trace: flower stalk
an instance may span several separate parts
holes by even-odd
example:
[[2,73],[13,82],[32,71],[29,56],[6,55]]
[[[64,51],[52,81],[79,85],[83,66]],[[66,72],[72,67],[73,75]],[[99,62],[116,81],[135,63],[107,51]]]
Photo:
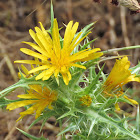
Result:
[[135,45],[137,46],[131,46],[119,48],[110,49],[108,50],[102,51],[103,54],[107,54],[118,51],[122,51],[132,49],[140,48],[140,45]]

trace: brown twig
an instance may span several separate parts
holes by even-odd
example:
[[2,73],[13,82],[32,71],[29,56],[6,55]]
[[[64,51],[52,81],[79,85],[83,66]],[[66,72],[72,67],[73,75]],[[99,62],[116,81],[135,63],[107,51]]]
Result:
[[67,0],[67,11],[69,20],[72,20],[72,1],[71,0]]
[[130,42],[128,36],[127,35],[127,31],[126,18],[125,8],[121,6],[120,8],[120,12],[121,24],[122,31],[124,39],[124,41],[126,46],[130,46]]
[[15,123],[15,124],[9,132],[7,136],[6,136],[4,140],[11,140],[13,134],[16,130],[16,128],[19,124],[19,122]]
[[[4,57],[5,61],[7,65],[14,80],[16,83],[18,80],[18,79],[16,75],[17,75],[13,65],[8,55],[9,54],[7,54],[5,49],[1,49],[1,51]],[[5,45],[0,42],[0,46],[3,48],[5,48]]]

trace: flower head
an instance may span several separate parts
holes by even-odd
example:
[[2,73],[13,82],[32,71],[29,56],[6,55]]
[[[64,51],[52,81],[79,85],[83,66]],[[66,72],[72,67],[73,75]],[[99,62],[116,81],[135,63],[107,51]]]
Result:
[[20,115],[21,115],[17,121],[18,121],[24,117],[24,116],[35,113],[36,112],[35,118],[37,119],[45,108],[48,107],[49,109],[53,109],[52,105],[51,107],[52,102],[54,102],[57,98],[57,94],[53,91],[51,91],[45,87],[42,90],[42,86],[38,85],[29,85],[30,89],[28,90],[28,94],[27,94],[20,95],[16,96],[22,99],[24,99],[24,100],[11,103],[7,105],[7,109],[12,110],[16,109],[17,108],[29,105],[32,105],[25,111],[20,113]]
[[42,79],[43,80],[48,80],[54,73],[54,75],[57,79],[60,72],[66,85],[68,85],[68,84],[71,79],[71,74],[69,70],[69,68],[73,66],[78,67],[84,69],[86,69],[86,67],[82,65],[76,64],[76,62],[92,60],[97,58],[103,55],[103,53],[96,51],[100,51],[100,48],[92,49],[86,49],[78,52],[74,54],[72,52],[74,49],[88,34],[81,38],[80,37],[82,33],[83,32],[79,32],[77,36],[74,38],[75,35],[78,28],[78,22],[76,22],[73,26],[73,21],[70,21],[67,26],[66,29],[63,41],[63,46],[60,42],[59,32],[57,20],[55,19],[54,19],[52,32],[51,37],[49,34],[44,28],[42,24],[40,22],[41,30],[39,27],[35,27],[36,34],[33,30],[30,29],[29,32],[31,36],[37,44],[36,44],[29,42],[23,42],[33,47],[37,52],[35,52],[29,49],[25,48],[21,48],[20,50],[24,53],[28,55],[35,57],[33,58],[37,58],[41,61],[31,60],[21,60],[15,61],[16,63],[37,64],[38,66],[29,71],[29,74],[37,72],[41,72],[36,76],[36,80]]
[[81,102],[82,100],[82,104],[80,105],[90,106],[92,102],[92,98],[88,95],[85,95],[81,97],[80,100]]
[[[138,77],[137,78],[135,74],[131,74],[131,71],[129,70],[130,64],[129,60],[128,62],[128,57],[126,56],[119,60],[116,60],[116,62],[111,72],[108,77],[103,86],[103,90],[104,90],[103,92],[108,96],[114,97],[112,96],[116,95],[118,97],[124,94],[122,88],[122,86],[128,83],[128,82],[135,81],[140,82],[139,78]],[[125,94],[123,97],[128,100],[133,104],[138,104],[135,100],[131,99],[129,99]],[[114,105],[116,106],[117,109],[118,107],[118,105]]]

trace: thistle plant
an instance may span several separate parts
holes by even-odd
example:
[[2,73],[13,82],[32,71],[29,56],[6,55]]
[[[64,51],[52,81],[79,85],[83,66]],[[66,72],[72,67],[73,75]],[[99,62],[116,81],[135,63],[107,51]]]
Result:
[[[30,29],[29,32],[35,43],[29,42],[22,42],[29,45],[35,50],[33,51],[26,48],[20,48],[21,51],[26,54],[32,56],[32,60],[16,60],[15,63],[22,63],[21,67],[18,74],[19,80],[17,83],[7,88],[0,92],[0,103],[1,107],[5,106],[9,110],[13,110],[20,107],[24,107],[25,111],[21,112],[17,121],[20,121],[29,115],[35,115],[35,120],[31,123],[30,128],[38,122],[42,120],[43,121],[42,126],[52,116],[56,118],[56,122],[59,123],[60,129],[58,136],[62,135],[62,139],[66,139],[65,135],[69,132],[69,137],[76,140],[80,139],[85,140],[98,140],[109,139],[107,140],[121,139],[126,140],[133,139],[140,140],[139,119],[139,100],[132,99],[128,94],[128,89],[124,88],[126,83],[133,81],[140,83],[139,70],[140,72],[140,64],[134,67],[130,68],[130,62],[127,56],[116,56],[116,62],[110,74],[103,73],[104,65],[100,67],[100,62],[109,59],[104,55],[114,51],[118,51],[130,49],[140,48],[140,45],[136,46],[130,46],[122,48],[103,51],[99,48],[94,48],[90,45],[96,40],[89,41],[88,35],[93,28],[94,23],[92,23],[83,28],[81,31],[77,32],[79,22],[74,23],[71,20],[66,26],[64,38],[60,36],[59,32],[62,29],[58,27],[57,19],[54,18],[53,7],[51,4],[51,28],[46,30],[40,21],[40,28],[35,26],[35,32]],[[132,105],[133,107],[137,108],[137,115],[133,117],[129,114],[121,109],[119,105],[120,102],[125,102]],[[25,93],[17,96],[20,99],[14,100],[7,99],[6,96],[19,87],[24,89]],[[18,129],[20,131],[32,140],[41,139],[47,139],[43,137],[38,138],[27,133],[22,130]],[[63,123],[67,120],[68,125],[63,129],[61,129]],[[32,69],[27,69],[23,64],[29,64]]]

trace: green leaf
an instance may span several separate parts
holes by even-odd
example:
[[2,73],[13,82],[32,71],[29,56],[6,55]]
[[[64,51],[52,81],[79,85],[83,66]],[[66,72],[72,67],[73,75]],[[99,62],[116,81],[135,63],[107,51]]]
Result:
[[136,123],[136,128],[139,135],[140,133],[140,119],[139,115],[140,115],[139,111],[139,107],[138,105],[137,110]]
[[40,116],[40,117],[34,120],[28,128],[29,129],[37,123],[43,119],[43,116]]
[[64,118],[68,116],[71,116],[78,117],[73,113],[77,110],[72,110],[60,116],[57,120]]
[[82,34],[81,33],[81,38],[84,36],[94,28],[90,28],[97,22],[94,22],[86,26],[81,30]]
[[11,100],[4,97],[5,98],[0,98],[0,107],[2,107],[14,102],[20,101],[24,100],[22,99]]
[[10,100],[4,97],[5,98],[0,98],[0,107],[3,107],[12,102],[12,100]]
[[[75,35],[75,37],[81,32],[82,32],[78,39],[77,38],[77,42],[87,34],[94,28],[90,28],[96,23],[94,22],[86,26],[79,32]],[[81,45],[79,43],[74,49],[72,52],[73,54],[78,52],[79,51],[77,46]],[[95,39],[91,41],[88,45],[94,41],[95,41]],[[83,48],[82,46],[81,48]]]
[[[38,118],[32,122],[32,124],[27,128],[29,129],[34,125],[40,121],[43,120],[43,122],[41,128],[43,127],[45,122],[52,116],[55,116],[55,112],[51,111],[48,111],[44,113],[43,111],[43,115]],[[40,128],[40,130],[41,130],[41,129]]]
[[47,139],[42,136],[39,138],[29,134],[26,132],[18,128],[15,129],[17,129],[26,136],[32,140],[49,140]]
[[5,90],[0,91],[0,98],[2,98],[6,96],[7,94],[11,92],[17,88],[22,87],[27,88],[28,87],[24,80],[21,80],[19,81],[13,85],[8,87],[9,88],[3,89]]
[[88,46],[93,42],[98,39],[96,38],[83,45],[81,49],[79,50],[81,51],[87,48],[87,47],[90,48]]
[[72,123],[69,125],[56,136],[59,136],[69,131],[71,132],[75,130],[76,126],[76,125]]
[[118,128],[118,132],[123,134],[127,136],[129,136],[137,140],[140,140],[140,137],[136,135],[132,132],[128,130],[128,129],[124,127],[124,123],[126,119],[126,118],[123,119],[119,121],[117,121],[108,116],[104,111],[103,111],[99,113],[96,109],[95,111],[93,107],[92,109],[89,109],[85,111],[85,113],[89,118],[93,120],[96,119],[97,122],[98,120],[98,123],[101,122],[108,124],[111,126],[116,128],[117,130]]
[[93,80],[89,86],[87,87],[86,88],[84,92],[88,93],[87,94],[91,92],[92,92],[95,87],[96,83],[97,85],[97,80],[98,82],[102,71],[104,67],[104,64],[101,69],[97,75]]
[[140,62],[134,67],[130,68],[131,72],[131,74],[136,74],[137,76],[140,70]]
[[53,26],[54,18],[53,5],[52,0],[51,1],[51,26],[50,31],[51,29],[51,35],[52,33]]

